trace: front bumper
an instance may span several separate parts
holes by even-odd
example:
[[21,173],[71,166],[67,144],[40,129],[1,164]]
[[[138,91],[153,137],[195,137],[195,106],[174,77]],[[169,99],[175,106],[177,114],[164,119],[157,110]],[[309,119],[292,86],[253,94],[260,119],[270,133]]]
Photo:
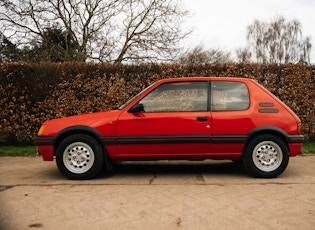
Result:
[[54,152],[54,148],[53,141],[51,137],[36,137],[34,140],[34,142],[37,148],[40,155],[42,155],[44,161],[53,161]]

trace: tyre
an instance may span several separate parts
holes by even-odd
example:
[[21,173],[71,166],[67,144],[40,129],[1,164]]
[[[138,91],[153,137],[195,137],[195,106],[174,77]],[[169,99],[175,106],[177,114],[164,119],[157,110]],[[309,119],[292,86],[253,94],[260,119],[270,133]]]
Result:
[[103,166],[104,162],[104,154],[102,149],[98,142],[95,139],[88,135],[82,134],[75,134],[64,139],[57,148],[56,153],[56,160],[57,166],[61,173],[69,179],[78,180],[83,180],[90,179],[96,176],[101,170]]
[[286,144],[282,139],[278,137],[273,135],[265,134],[256,137],[248,143],[243,154],[243,162],[245,167],[254,177],[265,178],[274,178],[283,173],[287,166],[289,161],[289,152],[288,148]]

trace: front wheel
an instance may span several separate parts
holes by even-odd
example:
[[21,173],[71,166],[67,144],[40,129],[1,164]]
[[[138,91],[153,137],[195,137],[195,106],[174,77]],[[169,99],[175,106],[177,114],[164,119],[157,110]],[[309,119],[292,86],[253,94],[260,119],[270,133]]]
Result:
[[289,151],[287,146],[283,140],[277,136],[265,134],[257,137],[250,141],[248,145],[247,145],[243,154],[243,162],[246,168],[253,176],[263,178],[274,178],[283,173],[287,166],[289,161]]
[[81,180],[90,179],[96,176],[101,170],[103,166],[104,159],[104,155],[101,147],[95,139],[90,136],[82,134],[77,134],[68,137],[63,140],[58,147],[56,151],[56,162],[59,169],[61,173],[65,176],[70,179],[74,179]]

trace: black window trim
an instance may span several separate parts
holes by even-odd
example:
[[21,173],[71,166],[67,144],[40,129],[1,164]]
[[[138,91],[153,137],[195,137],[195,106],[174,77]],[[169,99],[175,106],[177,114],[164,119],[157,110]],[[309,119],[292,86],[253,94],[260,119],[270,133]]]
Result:
[[[248,87],[246,83],[242,81],[235,81],[231,80],[227,81],[221,80],[211,80],[209,85],[209,96],[208,100],[210,101],[209,104],[210,108],[209,111],[212,112],[230,112],[245,111],[249,109],[251,105],[251,101],[250,92]],[[214,83],[215,82],[229,82],[240,83],[244,84],[247,90],[248,94],[248,107],[246,109],[238,110],[215,110],[213,109],[212,100],[212,91],[211,93],[212,87],[212,83]]]

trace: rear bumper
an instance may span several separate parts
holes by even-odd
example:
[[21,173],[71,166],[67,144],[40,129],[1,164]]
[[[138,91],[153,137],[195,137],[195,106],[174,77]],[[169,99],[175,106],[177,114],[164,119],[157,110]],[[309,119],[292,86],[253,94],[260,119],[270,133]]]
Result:
[[288,139],[288,143],[298,143],[303,144],[304,142],[304,136],[302,135],[290,135],[286,138]]
[[301,143],[292,143],[290,144],[289,145],[290,156],[292,157],[295,156],[301,153],[302,148],[303,144]]
[[290,154],[291,157],[295,156],[301,153],[304,141],[304,136],[302,135],[289,135],[288,138],[288,143]]
[[51,137],[36,137],[34,140],[34,142],[37,148],[40,155],[42,155],[44,161],[53,161],[54,152],[54,148],[53,141]]

